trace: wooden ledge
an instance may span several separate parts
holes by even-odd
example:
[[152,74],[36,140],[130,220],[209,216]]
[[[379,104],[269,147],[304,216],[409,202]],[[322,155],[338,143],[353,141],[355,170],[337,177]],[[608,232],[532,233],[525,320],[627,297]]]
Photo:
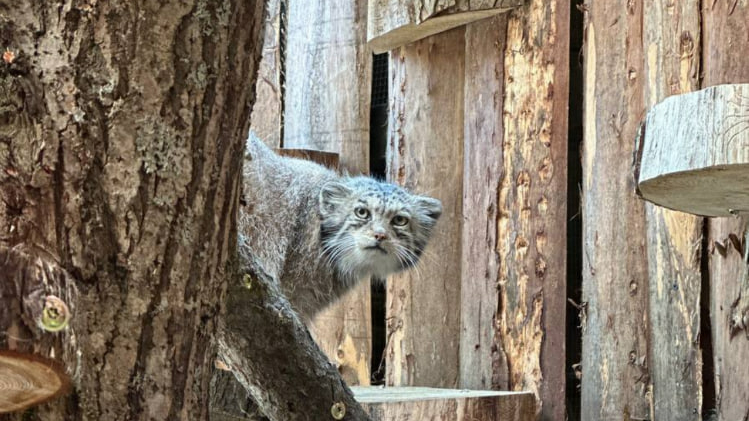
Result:
[[749,214],[749,83],[717,86],[694,92],[670,97],[655,106],[649,111],[640,137],[635,160],[635,176],[641,197],[663,207],[704,216],[724,216],[742,214]]
[[290,148],[288,149],[282,148],[273,149],[278,155],[288,157],[306,160],[314,162],[334,170],[338,169],[339,165],[339,154],[337,153],[308,149],[296,149]]
[[64,370],[56,361],[46,359],[36,355],[17,353],[10,351],[0,350],[0,414],[19,411],[42,403],[68,392],[70,388],[70,380]]
[[468,390],[443,389],[420,387],[352,387],[356,399],[370,415],[373,421],[405,421],[409,420],[472,421],[528,421],[535,420],[535,399],[533,393],[529,392],[482,391]]

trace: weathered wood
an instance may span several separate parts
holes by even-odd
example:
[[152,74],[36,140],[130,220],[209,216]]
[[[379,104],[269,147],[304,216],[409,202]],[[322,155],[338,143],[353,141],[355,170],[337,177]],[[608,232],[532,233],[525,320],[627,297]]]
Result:
[[[650,349],[646,363],[649,368],[651,389],[650,396],[652,419],[702,420],[702,389],[703,363],[700,345],[700,332],[701,254],[703,218],[669,210],[647,203],[645,207],[647,223],[648,294],[649,302]],[[674,3],[667,0],[643,2],[643,21],[642,44],[645,51],[642,76],[634,79],[643,85],[643,104],[647,109],[668,96],[698,89],[700,45],[699,0],[691,0]],[[679,151],[679,146],[672,143],[666,145],[669,151]]]
[[77,303],[77,291],[74,279],[55,262],[39,250],[24,250],[19,247],[11,249],[0,246],[0,414],[23,410],[62,395],[70,391],[71,376],[77,374],[81,368],[76,360],[71,358],[78,350],[75,332],[70,325]]
[[374,421],[408,421],[412,420],[435,421],[461,421],[465,420],[478,421],[530,421],[535,419],[535,399],[531,392],[503,392],[439,389],[419,387],[387,387],[383,388],[363,387],[354,387],[353,390],[356,398],[369,413]]
[[275,149],[274,151],[279,155],[284,156],[312,161],[334,170],[339,170],[339,156],[337,153],[320,151],[307,149]]
[[250,119],[250,129],[271,148],[277,148],[281,146],[283,117],[283,80],[284,68],[281,48],[282,36],[285,36],[284,20],[281,13],[281,3],[289,0],[266,0],[266,14],[264,24],[264,37],[262,49],[262,55],[259,65],[257,78],[255,84],[255,100]]
[[74,311],[75,342],[63,330],[55,340],[71,339],[53,349],[62,361],[74,361],[81,369],[73,373],[75,393],[22,414],[2,416],[13,420],[148,420],[207,419],[209,376],[215,355],[213,336],[219,322],[227,282],[225,268],[236,250],[236,216],[244,144],[259,53],[264,1],[210,3],[198,1],[79,2],[55,3],[21,0],[3,4],[0,20],[0,42],[15,54],[0,63],[0,241],[3,247],[32,246],[43,250],[71,274],[79,291]]
[[642,71],[643,55],[640,37],[643,29],[642,3],[624,0],[598,1],[588,0],[583,7],[586,12],[585,39],[584,146],[583,161],[583,298],[587,312],[583,317],[582,406],[581,419],[589,420],[650,419],[650,405],[646,395],[649,376],[647,361],[648,349],[647,303],[648,273],[644,203],[635,196],[631,168],[635,135],[638,131],[639,117],[644,115],[642,86],[637,79],[644,76]]
[[643,198],[668,208],[705,216],[726,216],[749,211],[749,147],[749,84],[736,84],[711,87],[700,91],[668,98],[651,109],[648,113],[639,152],[639,190]]
[[[341,169],[356,174],[369,172],[369,124],[371,77],[371,53],[365,42],[366,0],[349,1],[306,0],[289,2],[286,63],[286,87],[283,148],[305,148],[339,153]],[[339,365],[339,369],[349,384],[369,385],[371,350],[371,303],[369,282],[363,282],[353,292],[317,316],[312,327],[313,335],[329,357]]]
[[441,32],[485,18],[489,17],[522,5],[526,0],[482,0],[478,1],[462,0],[439,0],[435,1],[415,0],[369,0],[367,38],[369,45],[375,53],[382,53]]
[[[749,413],[749,389],[746,382],[749,376],[749,340],[746,316],[749,312],[749,285],[746,252],[748,219],[746,215],[736,218],[714,218],[708,220],[709,243],[709,270],[713,343],[717,413],[719,421],[741,420],[746,419]],[[703,87],[729,83],[749,83],[749,56],[737,52],[749,51],[749,39],[746,35],[746,24],[749,20],[749,5],[745,2],[703,2],[702,18],[703,26],[702,58],[704,78],[702,82]],[[737,248],[745,248],[740,253]]]
[[387,179],[417,192],[428,194],[442,200],[443,214],[435,229],[434,239],[428,245],[418,269],[390,278],[387,287],[387,314],[386,385],[402,386],[457,387],[458,378],[458,349],[460,338],[460,298],[463,147],[465,29],[457,28],[420,41],[391,53],[391,105],[388,130]]

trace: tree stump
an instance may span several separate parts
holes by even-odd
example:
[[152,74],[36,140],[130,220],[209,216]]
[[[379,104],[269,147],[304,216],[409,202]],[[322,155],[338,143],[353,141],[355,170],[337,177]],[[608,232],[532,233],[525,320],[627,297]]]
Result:
[[638,142],[635,160],[635,175],[640,195],[647,200],[664,207],[703,216],[725,216],[749,213],[749,125],[749,84],[715,86],[699,91],[670,97],[652,108],[648,114]]
[[73,361],[61,361],[62,355],[75,355],[75,337],[69,325],[73,312],[76,295],[75,287],[69,275],[50,258],[40,257],[40,253],[14,248],[0,247],[0,414],[18,411],[40,404],[63,394],[70,390],[71,383],[69,374],[77,370]]

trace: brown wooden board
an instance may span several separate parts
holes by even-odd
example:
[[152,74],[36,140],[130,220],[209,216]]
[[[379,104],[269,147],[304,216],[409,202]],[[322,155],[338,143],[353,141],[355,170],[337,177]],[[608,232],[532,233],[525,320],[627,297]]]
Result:
[[373,421],[484,421],[530,421],[535,419],[535,399],[531,392],[504,392],[442,389],[419,387],[393,387],[377,388],[354,387],[353,391],[357,400],[369,413]]
[[[283,148],[303,148],[338,153],[342,170],[356,174],[369,172],[369,124],[371,77],[371,53],[366,45],[366,1],[332,2],[323,0],[306,1],[289,1],[287,34],[284,133]],[[371,302],[369,281],[363,283],[337,303],[318,315],[311,328],[314,337],[332,361],[336,363],[345,380],[350,384],[369,385],[371,350]]]
[[464,76],[465,28],[456,28],[393,51],[390,56],[391,88],[388,147],[387,151],[388,179],[416,192],[430,195],[442,200],[443,212],[432,239],[417,269],[389,278],[387,288],[387,314],[386,385],[456,387],[458,383],[458,368],[460,333],[460,296],[463,152]]
[[[749,285],[747,263],[745,255],[746,244],[747,216],[743,215],[739,217],[715,218],[708,220],[709,243],[709,271],[712,327],[714,351],[715,381],[718,419],[723,421],[748,419],[749,415],[749,357],[749,327]],[[749,21],[749,5],[745,2],[703,2],[702,17],[704,38],[702,43],[703,87],[727,83],[749,83],[749,40],[746,28]]]

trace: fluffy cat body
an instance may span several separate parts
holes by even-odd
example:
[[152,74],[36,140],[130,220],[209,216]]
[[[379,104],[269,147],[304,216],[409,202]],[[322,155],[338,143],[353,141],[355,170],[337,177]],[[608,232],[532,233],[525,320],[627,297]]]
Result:
[[417,263],[441,212],[441,203],[436,199],[414,195],[397,186],[370,178],[341,176],[322,166],[309,161],[279,156],[251,134],[244,170],[244,195],[247,202],[239,216],[241,239],[255,260],[254,266],[279,282],[282,290],[293,306],[303,317],[309,319],[361,281],[373,276],[384,279],[388,275],[411,267]]

